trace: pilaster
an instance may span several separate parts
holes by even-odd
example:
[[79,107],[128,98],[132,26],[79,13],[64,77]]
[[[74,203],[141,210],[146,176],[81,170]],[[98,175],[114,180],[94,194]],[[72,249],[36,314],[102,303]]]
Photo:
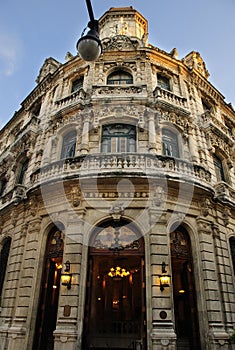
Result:
[[150,242],[151,284],[152,296],[151,294],[152,302],[152,329],[151,333],[152,349],[154,350],[167,349],[165,350],[175,349],[176,345],[176,335],[174,331],[173,321],[174,315],[173,317],[171,286],[163,289],[165,290],[160,290],[160,281],[159,277],[162,272],[162,262],[165,263],[168,274],[170,274],[170,265],[169,242],[169,236],[167,232],[167,225],[165,216],[160,209],[150,209],[149,212],[151,223]]
[[16,296],[16,305],[15,312],[12,324],[8,332],[9,340],[8,350],[19,350],[23,348],[26,349],[28,339],[33,331],[32,325],[33,301],[32,295],[34,295],[35,290],[38,286],[35,285],[36,281],[35,276],[35,261],[39,260],[37,255],[38,249],[38,232],[39,234],[42,218],[34,218],[34,219],[22,227],[21,235],[22,243],[21,247],[25,249],[22,252],[22,265],[19,271],[18,289]]
[[228,341],[228,335],[226,332],[223,317],[222,303],[221,299],[219,282],[218,269],[216,262],[216,253],[214,249],[212,226],[212,222],[206,218],[201,216],[196,219],[197,223],[199,240],[202,269],[202,279],[204,288],[205,308],[206,308],[204,317],[207,317],[208,326],[207,335],[205,334],[205,340],[208,345],[210,350],[218,350],[222,345],[224,350],[229,348]]
[[57,320],[57,325],[54,334],[55,339],[54,344],[54,350],[62,350],[64,349],[69,350],[78,349],[81,342],[82,332],[83,314],[82,312],[83,308],[82,306],[84,302],[83,297],[84,290],[81,278],[81,268],[83,244],[83,227],[84,223],[83,218],[85,211],[84,209],[78,208],[72,213],[69,216],[65,234],[65,240],[63,261],[70,261],[70,271],[72,274],[72,280],[71,289],[69,289],[65,286],[61,285],[60,294],[60,299]]

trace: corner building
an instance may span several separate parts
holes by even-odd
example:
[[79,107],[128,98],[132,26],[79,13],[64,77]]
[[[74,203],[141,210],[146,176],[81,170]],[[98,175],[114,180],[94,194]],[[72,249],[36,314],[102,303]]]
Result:
[[20,108],[0,132],[0,293],[1,297],[0,326],[0,350],[73,350],[77,349],[202,350],[232,349],[230,337],[235,327],[235,282],[234,278],[235,258],[235,185],[234,167],[235,113],[231,105],[225,102],[223,95],[209,82],[205,63],[198,52],[191,52],[185,57],[179,60],[176,48],[169,53],[148,44],[148,23],[140,13],[131,7],[109,9],[99,20],[103,52],[97,62],[87,63],[67,52],[65,63],[61,63],[52,58],[46,59],[40,71],[35,88],[22,103]]

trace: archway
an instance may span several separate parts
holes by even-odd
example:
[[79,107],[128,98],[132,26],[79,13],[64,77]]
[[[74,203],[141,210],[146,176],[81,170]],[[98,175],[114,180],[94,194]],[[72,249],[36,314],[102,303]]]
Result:
[[64,245],[61,232],[55,226],[50,232],[48,236],[45,255],[39,302],[37,314],[33,348],[35,350],[53,350],[54,346],[53,331],[55,330],[57,317],[60,283],[61,271],[62,267],[63,249]]
[[191,243],[188,233],[184,227],[181,226],[170,234],[171,245],[171,257],[172,271],[173,287],[174,303],[175,327],[177,338],[177,349],[199,350],[201,349],[200,342],[197,305],[192,256]]
[[87,280],[86,307],[84,320],[83,349],[142,349],[146,349],[145,312],[145,284],[144,261],[144,242],[135,226],[127,221],[123,220],[117,223],[113,221],[109,222],[94,230],[90,243],[89,252],[89,262]]

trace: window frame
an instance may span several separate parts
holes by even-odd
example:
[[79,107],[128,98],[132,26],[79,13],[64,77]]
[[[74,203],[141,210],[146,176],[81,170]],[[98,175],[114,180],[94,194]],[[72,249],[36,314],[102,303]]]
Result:
[[25,183],[26,175],[28,169],[29,163],[29,159],[24,159],[21,163],[21,164],[18,175],[17,184],[22,185],[26,184]]
[[[77,131],[73,129],[66,132],[62,137],[61,149],[60,154],[60,159],[74,158],[76,150],[77,138]],[[66,149],[67,147],[67,151]]]
[[[129,72],[119,69],[121,70],[116,70],[110,73],[107,77],[107,85],[132,85],[134,81],[133,79],[133,75]],[[119,78],[114,79],[115,75],[117,78],[119,75]],[[123,74],[123,78],[122,76]],[[125,76],[126,74],[126,78]]]
[[83,89],[84,78],[82,75],[81,77],[74,79],[71,83],[71,94],[76,92],[79,91],[82,87]]
[[7,185],[7,181],[5,177],[2,177],[0,180],[0,197],[2,197],[5,191]]
[[[172,91],[171,81],[170,77],[166,75],[161,73],[162,72],[158,72],[157,75],[157,85],[158,87],[167,91]],[[167,81],[167,85],[166,83]]]
[[[165,156],[177,158],[181,158],[180,157],[179,138],[177,133],[169,129],[164,127],[163,129],[162,127],[162,155]],[[168,137],[172,137],[172,140],[173,141],[165,139]],[[167,134],[168,132],[168,136]]]
[[[130,124],[118,123],[113,124],[102,125],[101,143],[101,153],[110,153],[108,154],[117,153],[136,153],[137,149],[137,139],[136,141],[137,135],[136,126]],[[115,132],[115,128],[121,130]]]
[[6,275],[8,262],[9,260],[12,238],[8,236],[3,240],[0,255],[0,267],[1,271],[0,276],[0,300],[2,295],[4,283]]
[[232,261],[233,273],[235,276],[235,237],[233,236],[229,238],[229,244],[231,259]]
[[216,154],[214,154],[213,157],[213,161],[215,173],[216,178],[217,182],[228,182],[228,179],[226,174],[226,170],[224,166],[224,162],[222,158]]

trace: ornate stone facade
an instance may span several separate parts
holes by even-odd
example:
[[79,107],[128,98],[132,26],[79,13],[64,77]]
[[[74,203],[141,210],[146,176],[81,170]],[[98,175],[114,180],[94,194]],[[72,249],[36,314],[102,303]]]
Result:
[[[144,17],[131,7],[110,8],[100,19],[100,34],[104,50],[98,61],[89,64],[68,53],[63,64],[51,58],[45,61],[37,79],[37,86],[22,103],[22,107],[0,132],[0,245],[1,251],[0,306],[0,350],[56,349],[61,350],[104,348],[166,350],[178,349],[203,350],[232,349],[230,337],[235,327],[235,281],[234,277],[235,197],[234,151],[235,147],[235,112],[231,105],[226,103],[223,96],[208,80],[209,74],[204,61],[198,52],[192,52],[180,60],[175,48],[169,53],[148,44],[148,24]],[[122,299],[113,299],[109,309],[107,287],[112,295],[119,285],[105,277],[97,286],[93,280],[101,280],[101,274],[93,275],[111,262],[118,263],[122,256],[130,270],[124,284]],[[94,294],[98,292],[101,285],[106,302],[100,314],[112,313],[109,320],[113,327],[112,332],[106,324],[105,333],[93,334],[92,324],[95,313]],[[72,273],[71,289],[60,283],[61,272]],[[102,231],[102,239],[115,239],[102,247],[102,256],[97,247],[97,236]],[[170,277],[170,284],[163,287],[159,277],[167,273]],[[134,303],[142,317],[135,316]],[[98,302],[104,298],[96,294]],[[50,272],[54,276],[50,285]],[[103,322],[101,315],[98,324]]]

